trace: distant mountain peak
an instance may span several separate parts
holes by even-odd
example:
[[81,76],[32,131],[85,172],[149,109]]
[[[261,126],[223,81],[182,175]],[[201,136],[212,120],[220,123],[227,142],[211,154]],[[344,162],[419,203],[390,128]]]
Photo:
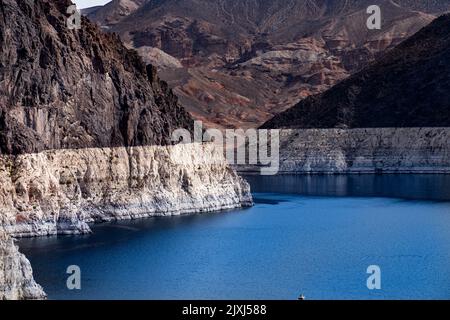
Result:
[[113,25],[118,23],[129,15],[133,13],[137,10],[142,6],[151,0],[112,0],[112,1],[103,6],[96,7],[91,9],[89,8],[83,10],[83,14],[87,15],[91,19],[99,23],[104,26]]

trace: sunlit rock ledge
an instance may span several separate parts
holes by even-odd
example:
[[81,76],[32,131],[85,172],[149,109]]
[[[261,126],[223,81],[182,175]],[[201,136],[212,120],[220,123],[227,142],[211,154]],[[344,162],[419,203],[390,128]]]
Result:
[[33,278],[32,269],[30,263],[23,254],[19,252],[17,247],[12,239],[4,233],[4,232],[0,227],[0,300],[42,299],[46,299],[46,296],[41,286],[38,285]]
[[253,204],[249,185],[227,163],[222,153],[211,144],[184,144],[173,146],[156,146],[82,149],[76,150],[54,150],[33,154],[26,154],[15,156],[0,156],[0,221],[7,234],[17,237],[62,234],[78,234],[90,232],[89,223],[142,218],[156,216],[165,216],[216,211],[251,206]]
[[[435,173],[450,174],[450,128],[364,128],[359,129],[285,129],[280,131],[280,165],[279,174],[368,174],[381,173],[390,174]],[[250,174],[258,174],[261,169],[257,166],[237,166],[238,172]]]

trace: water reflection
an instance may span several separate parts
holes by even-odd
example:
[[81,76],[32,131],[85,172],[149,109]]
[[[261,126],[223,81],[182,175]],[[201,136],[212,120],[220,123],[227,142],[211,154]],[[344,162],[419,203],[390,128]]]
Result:
[[312,196],[353,197],[379,197],[398,198],[414,200],[423,200],[446,201],[450,201],[450,175],[302,175],[292,176],[291,175],[282,177],[264,176],[247,176],[245,177],[252,186],[252,191],[256,193],[274,193],[297,194]]

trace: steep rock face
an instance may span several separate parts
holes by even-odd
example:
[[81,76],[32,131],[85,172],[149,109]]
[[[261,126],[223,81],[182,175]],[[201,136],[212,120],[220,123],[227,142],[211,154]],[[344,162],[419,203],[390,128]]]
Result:
[[184,144],[173,146],[159,146],[80,149],[82,150],[56,150],[33,154],[0,157],[0,173],[2,182],[0,186],[0,221],[8,233],[15,236],[33,236],[53,234],[73,234],[90,232],[87,223],[201,212],[208,212],[250,206],[252,202],[249,185],[228,166],[222,153],[212,144]]
[[107,26],[115,24],[119,22],[135,11],[141,6],[150,0],[113,0],[104,6],[99,6],[82,10],[82,13],[88,15],[92,19],[99,22],[104,26],[108,27]]
[[[88,230],[85,221],[93,221],[93,218],[79,219],[77,215],[82,215],[88,202],[92,212],[96,206],[109,205],[122,206],[123,212],[114,211],[118,220],[124,215],[138,216],[220,210],[248,204],[249,191],[247,185],[235,176],[223,158],[217,158],[220,171],[208,166],[210,177],[217,185],[218,194],[211,186],[212,180],[203,180],[202,171],[206,160],[197,165],[185,163],[190,176],[198,178],[196,188],[203,188],[202,183],[210,187],[197,194],[185,193],[182,198],[177,198],[186,177],[174,163],[173,154],[185,159],[192,159],[194,151],[198,153],[196,158],[208,157],[208,149],[191,146],[171,146],[171,133],[178,128],[191,129],[193,123],[165,82],[159,80],[154,67],[145,65],[136,52],[126,49],[115,35],[104,34],[86,19],[79,30],[69,30],[64,12],[73,3],[65,0],[22,1],[2,0],[0,4],[5,19],[1,20],[0,116],[1,194],[0,221],[7,226],[20,225],[24,222],[44,225],[29,234],[51,234],[69,229],[81,232]],[[130,194],[138,194],[133,183],[135,174],[139,177],[140,192],[147,199],[126,198]],[[241,199],[231,192],[222,194],[223,188],[231,188],[234,182],[237,188],[245,186]],[[92,194],[83,188],[105,190],[116,188],[117,192]],[[141,205],[139,214],[133,213],[134,205]],[[140,177],[139,172],[147,170],[150,176]],[[113,169],[124,174],[120,176],[114,175]],[[133,146],[143,146],[143,149],[129,149]],[[46,159],[42,152],[48,152],[50,159]],[[130,154],[134,150],[143,150],[144,154],[137,152]],[[177,153],[182,147],[186,154]],[[159,197],[163,198],[163,203],[158,202]],[[114,163],[120,167],[112,169]]]
[[83,18],[81,29],[69,30],[65,12],[72,2],[68,0],[0,0],[1,17],[0,22],[0,229],[0,299],[26,299],[43,297],[42,289],[33,281],[29,262],[19,253],[11,240],[3,232],[15,236],[32,236],[90,232],[88,223],[94,222],[211,211],[235,208],[253,205],[249,187],[228,165],[223,156],[208,145],[171,145],[171,133],[180,128],[191,130],[194,124],[165,82],[159,80],[155,68],[145,64],[135,51],[126,49],[117,36],[102,33],[98,27]]
[[335,86],[323,94],[307,98],[292,108],[267,122],[262,128],[326,128],[337,127],[346,128],[379,127],[450,127],[450,15],[444,15],[390,52],[385,55],[374,64]]
[[31,265],[24,255],[21,254],[11,238],[6,235],[3,230],[0,229],[0,300],[38,299],[44,299],[46,296],[41,287],[35,282],[33,278]]
[[169,144],[171,131],[181,127],[190,129],[192,125],[189,115],[178,104],[177,99],[165,83],[159,80],[153,67],[145,65],[136,53],[125,48],[116,36],[103,33],[86,19],[82,20],[82,29],[69,31],[65,12],[72,3],[68,0],[0,0],[0,6],[3,18],[0,22],[0,154],[15,154],[37,152],[48,149]]
[[[280,137],[280,173],[291,174],[343,174],[354,173],[358,174],[371,173],[450,173],[450,128],[366,128],[362,129],[289,129],[281,130]],[[256,172],[259,168],[248,166],[242,166],[237,169],[243,172]]]
[[[332,1],[314,0],[239,0],[163,0],[149,1],[120,21],[106,25],[113,31],[117,32],[128,45],[137,48],[158,48],[170,56],[161,55],[161,64],[155,59],[151,60],[161,69],[161,76],[170,83],[188,111],[211,126],[220,127],[256,127],[308,96],[322,92],[366,66],[383,52],[392,48],[430,22],[438,15],[450,9],[450,1],[378,0],[336,0]],[[382,12],[382,30],[368,30],[366,26],[367,15],[366,10],[369,5],[380,5]],[[167,66],[167,59],[181,61],[182,68],[178,65]],[[105,25],[104,20],[95,15],[88,16],[95,21]],[[106,6],[98,12],[112,9]],[[144,57],[148,50],[140,50]]]

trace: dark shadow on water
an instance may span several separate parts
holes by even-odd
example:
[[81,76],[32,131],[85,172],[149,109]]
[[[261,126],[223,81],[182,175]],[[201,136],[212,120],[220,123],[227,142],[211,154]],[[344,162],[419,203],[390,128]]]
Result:
[[255,195],[253,199],[255,204],[257,205],[261,204],[270,205],[277,205],[283,202],[287,202],[279,199],[272,199],[264,198],[259,195]]
[[[84,235],[66,235],[31,238],[24,238],[19,240],[20,251],[32,257],[36,255],[52,255],[56,253],[64,253],[70,251],[82,251],[89,248],[91,249],[100,248],[106,246],[110,247],[143,236],[147,235],[150,230],[153,233],[169,232],[175,230],[181,226],[188,228],[197,228],[202,226],[213,225],[216,220],[220,220],[224,214],[230,215],[237,214],[241,214],[249,209],[241,209],[237,210],[226,210],[219,212],[203,214],[196,214],[176,216],[156,217],[93,224],[91,226],[93,233]],[[110,234],[114,234],[113,239]]]
[[416,174],[412,175],[297,175],[275,176],[244,176],[251,185],[253,193],[271,193],[294,194],[309,196],[344,197],[378,197],[395,198],[411,200],[446,201],[450,201],[450,175],[421,175]]

